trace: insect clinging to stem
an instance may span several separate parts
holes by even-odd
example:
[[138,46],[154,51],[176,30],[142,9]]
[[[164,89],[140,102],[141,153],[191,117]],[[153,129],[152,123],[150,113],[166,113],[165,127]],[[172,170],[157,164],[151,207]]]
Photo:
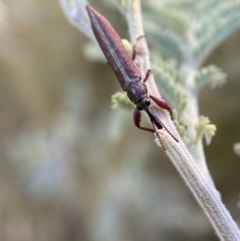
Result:
[[[155,96],[149,95],[146,83],[151,72],[150,68],[143,79],[141,75],[134,62],[136,55],[136,51],[134,47],[132,57],[132,59],[128,54],[119,36],[106,18],[89,5],[85,5],[91,22],[92,29],[97,40],[110,66],[114,72],[119,82],[122,89],[127,92],[128,97],[136,106],[133,116],[133,120],[136,127],[143,130],[151,132],[157,132],[157,128],[160,129],[164,128],[176,141],[178,141],[167,129],[163,124],[156,116],[151,113],[150,108],[152,101],[159,107],[168,111],[172,117],[172,112],[171,108],[166,101]],[[140,126],[141,118],[141,111],[144,110],[148,115],[153,126],[153,129]]]

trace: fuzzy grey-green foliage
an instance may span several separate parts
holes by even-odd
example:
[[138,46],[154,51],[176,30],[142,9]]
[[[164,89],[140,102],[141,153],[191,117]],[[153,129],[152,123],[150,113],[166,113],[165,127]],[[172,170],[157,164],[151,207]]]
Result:
[[202,5],[197,5],[198,7],[196,12],[196,16],[198,20],[198,25],[193,34],[196,36],[196,41],[197,43],[194,51],[196,59],[200,60],[205,57],[208,52],[215,48],[217,44],[222,41],[228,36],[237,28],[239,27],[240,23],[240,13],[239,15],[240,7],[240,0],[232,0],[228,1],[215,1],[211,4],[210,0],[208,4]]
[[154,75],[156,79],[156,84],[161,87],[159,87],[161,92],[166,100],[180,113],[184,110],[185,104],[186,104],[185,99],[183,94],[183,90],[181,86],[181,77],[179,71],[178,72],[176,66],[177,65],[172,62],[167,62],[160,58],[160,53],[156,52],[154,53],[153,53],[151,58],[152,62],[152,66]]
[[161,7],[160,5],[155,5],[154,9],[149,3],[149,5],[145,2],[142,7],[144,13],[147,19],[153,19],[155,22],[156,18],[158,22],[163,26],[167,28],[170,28],[182,34],[183,34],[187,31],[188,27],[188,19],[185,14],[184,14],[180,12],[176,9],[170,9],[166,10],[165,7]]
[[[221,1],[213,0],[203,0],[198,2],[191,0],[162,0],[161,2],[151,0],[142,2],[144,24],[147,40],[149,44],[152,67],[156,82],[162,95],[178,113],[178,120],[175,120],[177,126],[184,126],[184,111],[188,101],[189,91],[193,95],[197,95],[206,84],[212,87],[217,87],[223,85],[226,80],[226,75],[222,70],[215,66],[208,66],[200,68],[203,62],[216,47],[221,42],[225,39],[240,26],[240,0]],[[185,76],[184,70],[190,66],[194,73],[194,77],[193,83],[190,87],[185,84]],[[213,125],[209,123],[206,125],[200,125],[202,129],[202,133],[207,133],[207,138],[209,141],[216,131],[213,127],[209,133],[209,125]],[[188,140],[189,143],[195,140]],[[199,133],[196,133],[198,139]],[[202,123],[200,118],[199,123]]]
[[[202,1],[161,1],[161,3],[157,3],[156,1],[145,1],[143,5],[143,12],[148,24],[145,26],[146,32],[154,32],[155,40],[159,39],[159,43],[162,48],[167,47],[162,51],[165,53],[170,52],[169,57],[177,56],[179,61],[179,51],[183,46],[182,42],[186,44],[193,54],[194,60],[197,64],[201,64],[214,47],[222,41],[240,25],[240,0],[220,1],[208,1],[204,0]],[[169,39],[169,45],[161,44],[161,40],[165,42]],[[173,42],[175,46],[170,50],[167,48],[172,47]],[[188,39],[190,34],[193,39]],[[187,59],[182,58],[182,62]],[[151,28],[147,26],[152,26]]]
[[[148,42],[153,45],[160,50],[163,55],[167,58],[171,58],[176,60],[176,61],[180,63],[184,61],[185,57],[185,51],[186,47],[183,40],[179,37],[179,35],[172,31],[167,29],[159,29],[158,25],[150,22],[147,23],[149,24],[145,24],[146,28],[146,33]],[[158,31],[155,30],[158,29]]]
[[134,105],[133,104],[129,99],[128,97],[127,99],[126,93],[120,92],[115,93],[112,97],[112,105],[113,103],[112,107],[115,108],[120,108],[128,110],[132,110],[134,109]]
[[198,91],[202,89],[206,84],[208,84],[213,88],[217,87],[221,87],[225,82],[226,78],[226,74],[219,68],[215,66],[208,66],[203,68],[198,71],[195,77],[196,85],[196,91]]

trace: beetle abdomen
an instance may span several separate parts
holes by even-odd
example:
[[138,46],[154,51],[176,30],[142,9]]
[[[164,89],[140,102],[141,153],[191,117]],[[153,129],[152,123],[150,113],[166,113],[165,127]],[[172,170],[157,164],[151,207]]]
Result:
[[137,82],[141,80],[141,76],[138,70],[133,61],[128,54],[119,36],[111,25],[108,20],[92,8],[91,6],[87,5],[86,8],[89,14],[93,31],[98,42],[109,64],[117,77],[120,84],[123,90],[126,90],[129,84]]

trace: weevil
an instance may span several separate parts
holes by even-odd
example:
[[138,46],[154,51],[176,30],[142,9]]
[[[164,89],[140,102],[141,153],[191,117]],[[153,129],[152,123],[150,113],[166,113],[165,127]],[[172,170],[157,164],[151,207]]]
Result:
[[[133,51],[132,58],[128,54],[119,36],[114,29],[107,19],[98,12],[92,7],[89,5],[85,5],[91,22],[92,29],[99,45],[103,52],[110,66],[114,72],[119,82],[122,89],[126,92],[128,97],[136,106],[133,116],[133,120],[136,127],[143,130],[151,132],[157,132],[156,126],[159,130],[163,128],[167,130],[170,135],[177,141],[177,140],[166,128],[163,124],[156,116],[152,114],[150,110],[150,106],[152,101],[158,106],[163,109],[167,110],[170,114],[172,119],[172,112],[171,108],[166,101],[157,97],[150,95],[147,88],[146,83],[150,74],[151,74],[151,70],[148,70],[144,78],[143,79],[141,75],[134,62],[136,55],[136,51],[134,47]],[[153,126],[153,129],[140,126],[141,118],[141,111],[144,110],[148,115]]]

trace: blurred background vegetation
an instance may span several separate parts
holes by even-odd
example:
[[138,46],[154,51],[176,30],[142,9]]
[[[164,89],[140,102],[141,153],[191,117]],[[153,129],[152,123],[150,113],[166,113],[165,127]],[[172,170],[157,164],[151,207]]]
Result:
[[[84,35],[68,23],[57,1],[37,0],[13,1],[0,1],[0,132],[0,148],[1,152],[0,173],[0,241],[42,241],[47,240],[80,241],[119,241],[196,240],[218,240],[209,223],[167,158],[162,151],[153,144],[153,135],[137,130],[132,123],[132,114],[125,111],[111,109],[110,96],[120,88],[110,68],[104,63],[89,62],[84,55],[84,47],[88,40]],[[233,152],[233,144],[240,141],[240,49],[240,31],[237,31],[218,47],[204,65],[213,64],[222,68],[228,75],[228,82],[223,88],[212,91],[207,88],[200,93],[200,112],[217,125],[217,133],[210,146],[205,147],[209,168],[216,185],[222,196],[224,202],[236,221],[240,224],[240,211],[238,206],[240,185],[240,159]],[[107,17],[123,38],[128,36],[124,19],[116,9],[107,9],[101,1],[90,1],[94,6]]]

